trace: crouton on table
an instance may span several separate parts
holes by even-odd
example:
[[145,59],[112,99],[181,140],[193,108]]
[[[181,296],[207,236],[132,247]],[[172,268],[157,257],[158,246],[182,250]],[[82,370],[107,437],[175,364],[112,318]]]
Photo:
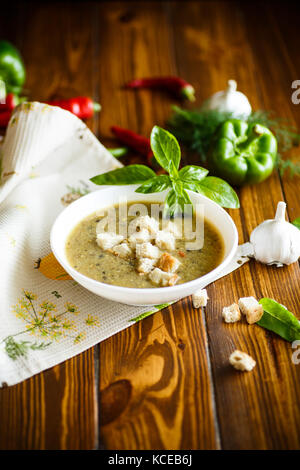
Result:
[[236,350],[230,355],[229,360],[230,364],[236,369],[242,371],[250,371],[255,367],[256,363],[256,361],[250,356],[244,352],[237,350]]
[[206,289],[199,289],[192,294],[192,299],[194,308],[196,308],[205,307],[207,304],[208,297]]
[[233,323],[239,321],[241,318],[241,313],[239,307],[236,303],[233,303],[233,304],[227,307],[224,307],[222,313],[223,318],[226,323]]
[[176,272],[178,268],[181,263],[174,257],[168,253],[163,253],[159,260],[158,265],[159,268],[164,271],[169,272]]
[[243,297],[245,298],[240,298],[238,302],[240,310],[246,317],[248,323],[251,324],[258,322],[261,318],[263,314],[263,308],[254,297]]

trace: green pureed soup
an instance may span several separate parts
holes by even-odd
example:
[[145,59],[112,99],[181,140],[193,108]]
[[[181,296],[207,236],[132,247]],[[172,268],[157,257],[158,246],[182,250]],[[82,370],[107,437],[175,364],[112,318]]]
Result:
[[[224,246],[223,239],[217,228],[204,218],[200,216],[194,216],[190,221],[193,231],[199,226],[203,226],[203,246],[199,249],[187,249],[187,239],[183,237],[176,238],[175,245],[166,247],[155,239],[156,234],[152,232],[151,238],[144,247],[152,252],[159,249],[154,247],[158,242],[160,255],[155,259],[149,259],[146,250],[146,264],[152,264],[151,268],[152,272],[139,272],[139,266],[140,260],[136,258],[137,248],[123,240],[121,243],[133,251],[128,255],[122,257],[113,252],[114,248],[108,249],[98,246],[96,229],[108,212],[108,208],[100,215],[96,212],[83,219],[71,232],[66,243],[66,253],[68,261],[73,268],[86,276],[101,282],[118,286],[138,288],[151,288],[184,283],[202,276],[214,269],[222,262],[224,255]],[[128,226],[140,214],[124,217],[124,211],[121,206],[113,206],[115,210],[116,234],[120,234],[120,227]],[[161,207],[160,203],[138,202],[145,206],[149,216],[151,216],[151,207],[155,204]],[[159,225],[158,230],[165,230],[161,216],[155,219]],[[128,211],[136,202],[128,203]],[[173,272],[165,273],[169,269]],[[162,260],[168,262],[162,264]],[[145,229],[140,228],[140,232]]]

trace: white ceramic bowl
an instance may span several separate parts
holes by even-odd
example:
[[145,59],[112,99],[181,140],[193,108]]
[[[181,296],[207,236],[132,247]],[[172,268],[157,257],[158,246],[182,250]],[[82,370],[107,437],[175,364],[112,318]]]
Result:
[[66,256],[65,247],[68,236],[72,230],[82,219],[98,210],[119,203],[121,197],[127,198],[128,202],[138,202],[142,201],[163,202],[165,198],[166,192],[145,195],[134,192],[137,186],[118,186],[102,188],[83,197],[74,202],[63,210],[55,221],[51,231],[51,248],[58,261],[74,280],[90,291],[98,295],[111,300],[131,305],[156,305],[173,301],[191,294],[200,288],[204,287],[214,280],[232,259],[237,249],[238,241],[237,229],[232,219],[225,210],[209,199],[199,194],[188,191],[193,204],[199,203],[204,205],[204,216],[218,228],[224,239],[225,249],[224,259],[220,265],[204,276],[188,282],[170,287],[150,288],[130,288],[111,285],[92,279],[76,271],[69,263]]

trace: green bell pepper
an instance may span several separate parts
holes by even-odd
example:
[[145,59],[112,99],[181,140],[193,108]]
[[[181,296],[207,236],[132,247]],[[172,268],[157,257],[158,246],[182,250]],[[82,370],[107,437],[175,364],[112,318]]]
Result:
[[226,180],[233,185],[240,186],[249,183],[249,184],[258,183],[266,179],[272,172],[276,163],[277,147],[277,142],[275,137],[268,128],[257,123],[253,123],[249,124],[245,121],[237,119],[232,119],[224,122],[217,131],[210,155],[209,162],[212,172]]
[[25,68],[21,57],[17,49],[10,43],[1,39],[0,44],[0,80],[4,81],[6,89],[6,93],[10,93],[19,94],[25,81]]

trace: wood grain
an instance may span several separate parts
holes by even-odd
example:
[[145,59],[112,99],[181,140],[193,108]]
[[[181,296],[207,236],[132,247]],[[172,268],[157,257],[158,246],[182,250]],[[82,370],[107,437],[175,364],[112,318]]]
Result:
[[[218,447],[212,407],[212,393],[206,354],[207,344],[203,320],[200,312],[194,312],[186,301],[133,326],[100,344],[100,387],[101,391],[100,412],[101,439],[104,446],[110,449],[157,449],[214,448]],[[102,102],[110,111],[101,115],[100,134],[106,136],[112,123],[132,129],[148,136],[154,123],[163,124],[170,112],[170,96],[160,92],[151,94],[147,89],[137,92],[121,90],[122,85],[133,77],[152,75],[171,75],[176,73],[172,49],[172,40],[164,4],[157,4],[153,9],[153,3],[115,3],[111,10],[104,6],[99,9],[99,29],[106,39],[99,46],[100,59],[108,65],[112,83],[100,75],[100,87],[107,89]],[[116,51],[116,55],[111,54],[112,49]]]
[[101,373],[100,377],[101,395],[100,405],[101,425],[101,438],[105,447],[111,449],[185,449],[192,448],[209,449],[218,448],[213,412],[212,392],[207,361],[207,341],[201,312],[192,309],[189,301],[185,300],[148,318],[100,344]]
[[[245,322],[226,326],[221,319],[221,310],[242,296],[273,297],[299,316],[300,292],[298,264],[279,269],[250,262],[237,271],[209,286],[209,305],[204,313],[193,308],[189,297],[116,335],[84,353],[18,385],[0,390],[0,449],[7,449],[195,449],[300,449],[300,367],[291,363],[292,345],[255,325],[250,327]],[[24,56],[28,73],[26,85],[31,99],[89,94],[102,103],[102,113],[88,124],[104,143],[112,147],[118,145],[109,132],[112,124],[123,126],[147,136],[154,124],[164,125],[171,112],[171,105],[180,103],[162,91],[123,90],[124,82],[140,76],[179,75],[195,85],[197,100],[194,106],[185,102],[184,107],[197,107],[209,95],[224,88],[228,79],[235,78],[241,90],[249,96],[254,109],[273,109],[277,115],[288,118],[300,129],[300,107],[291,103],[291,82],[299,77],[299,6],[287,7],[285,2],[243,2],[209,1],[187,2],[130,2],[18,3],[17,9],[7,8],[0,18],[1,35],[16,43]],[[241,209],[229,211],[238,228],[240,242],[247,241],[253,228],[264,219],[273,217],[277,201],[286,200],[290,220],[300,216],[299,178],[281,177],[275,172],[267,182],[240,190]],[[249,352],[258,364],[252,373],[239,373],[228,366],[228,356],[236,348]],[[130,155],[130,161],[141,161],[137,156]],[[299,159],[299,147],[291,153]]]
[[[95,374],[94,353],[92,349],[56,367],[15,386],[0,391],[0,449],[93,449],[97,444],[97,402],[95,394]],[[55,4],[25,3],[19,6],[18,15],[12,15],[10,25],[13,30],[14,18],[18,27],[16,40],[10,33],[7,37],[18,45],[23,55],[27,71],[26,87],[32,100],[40,100],[64,96],[93,95],[93,77],[89,72],[93,67],[93,52],[92,48],[93,28],[93,14],[94,6],[86,7],[86,14],[82,15],[82,5],[60,5],[59,10]]]
[[95,445],[97,416],[93,386],[94,381],[93,350],[91,349],[51,369],[14,386],[1,389],[0,394],[0,448],[8,450],[45,449],[51,450],[56,449],[93,449]]
[[[290,345],[256,326],[251,327],[246,324],[223,325],[220,314],[223,306],[231,304],[240,297],[253,295],[258,298],[265,296],[273,297],[297,313],[299,302],[299,266],[295,265],[279,270],[251,262],[239,271],[213,284],[209,289],[211,300],[207,309],[207,324],[216,395],[222,447],[226,449],[269,448],[299,448],[299,393],[298,395],[299,369],[291,363],[292,350]],[[173,13],[176,22],[178,55],[184,56],[184,67],[193,73],[209,70],[212,89],[207,91],[208,95],[215,89],[223,89],[227,79],[233,77],[237,79],[240,89],[250,96],[254,109],[268,108],[262,97],[261,82],[272,96],[281,84],[266,82],[267,65],[276,67],[273,53],[274,41],[263,41],[268,23],[267,12],[262,11],[257,26],[253,28],[251,19],[255,19],[255,6],[245,11],[241,8],[232,9],[230,2],[217,3],[211,2],[200,5],[190,4],[180,16]],[[264,219],[273,217],[277,202],[284,197],[278,175],[274,174],[266,183],[240,189],[241,211],[230,211],[239,229],[240,241],[247,241],[253,228]],[[258,366],[252,374],[237,374],[228,366],[228,356],[236,348],[248,352],[257,360]],[[214,14],[214,24],[205,20]],[[261,27],[263,32],[261,37],[256,36]],[[266,54],[256,54],[259,47]],[[247,28],[251,29],[252,36],[248,33]],[[267,64],[264,57],[269,57]],[[178,3],[177,12],[181,9]]]

